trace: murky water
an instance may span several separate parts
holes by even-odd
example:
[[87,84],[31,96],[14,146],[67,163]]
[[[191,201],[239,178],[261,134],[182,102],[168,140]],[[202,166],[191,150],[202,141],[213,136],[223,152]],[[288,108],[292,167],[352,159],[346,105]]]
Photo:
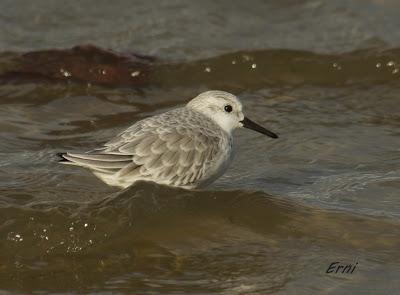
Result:
[[[137,52],[158,57],[141,88],[125,86],[111,87],[75,82],[26,81],[0,84],[0,293],[193,294],[396,294],[400,288],[400,59],[399,3],[395,1],[217,1],[169,1],[162,4],[149,1],[122,1],[112,5],[107,2],[1,1],[0,6],[0,73],[11,69],[17,52],[59,47],[64,48],[89,43],[123,52]],[[121,192],[105,185],[84,169],[58,165],[55,154],[61,151],[88,150],[102,143],[135,121],[182,104],[195,95],[207,89],[223,89],[240,95],[249,117],[280,134],[279,140],[271,140],[246,130],[236,131],[236,159],[225,175],[205,191],[186,191],[143,182]],[[335,261],[358,266],[352,274],[326,274],[329,265]]]

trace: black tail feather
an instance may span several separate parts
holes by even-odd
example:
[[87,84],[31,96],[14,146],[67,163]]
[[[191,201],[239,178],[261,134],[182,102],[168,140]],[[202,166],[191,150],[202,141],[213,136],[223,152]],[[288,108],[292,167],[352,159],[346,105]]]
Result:
[[57,155],[59,158],[59,162],[71,162],[65,158],[64,159],[64,155],[66,155],[66,153],[57,153]]

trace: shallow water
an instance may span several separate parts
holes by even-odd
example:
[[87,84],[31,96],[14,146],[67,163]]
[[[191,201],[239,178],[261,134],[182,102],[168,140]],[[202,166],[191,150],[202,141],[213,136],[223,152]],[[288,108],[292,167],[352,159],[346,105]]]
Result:
[[[224,294],[393,294],[399,291],[400,255],[400,131],[399,91],[400,65],[399,4],[395,1],[295,1],[236,3],[229,1],[193,3],[176,1],[156,5],[147,1],[123,1],[111,6],[105,0],[78,4],[47,1],[1,1],[0,24],[5,28],[0,40],[0,71],[9,70],[16,52],[56,47],[67,48],[78,44],[91,43],[118,51],[141,52],[159,57],[143,87],[105,87],[72,82],[46,82],[2,83],[0,90],[0,293],[11,294],[19,293]],[[187,191],[142,182],[122,192],[106,186],[84,169],[58,165],[55,153],[62,151],[80,151],[94,148],[137,120],[183,104],[201,91],[216,88],[234,92],[241,97],[248,116],[280,135],[279,140],[272,140],[246,130],[238,130],[235,135],[236,157],[228,172],[205,191]],[[353,274],[326,274],[327,267],[334,261],[358,265]]]

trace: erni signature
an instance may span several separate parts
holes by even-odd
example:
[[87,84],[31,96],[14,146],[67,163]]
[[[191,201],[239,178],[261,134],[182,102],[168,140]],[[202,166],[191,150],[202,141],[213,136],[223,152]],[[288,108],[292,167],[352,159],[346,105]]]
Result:
[[328,267],[326,271],[326,273],[335,273],[348,274],[352,274],[356,268],[358,264],[358,262],[357,262],[354,264],[343,264],[337,261],[338,262],[332,262]]

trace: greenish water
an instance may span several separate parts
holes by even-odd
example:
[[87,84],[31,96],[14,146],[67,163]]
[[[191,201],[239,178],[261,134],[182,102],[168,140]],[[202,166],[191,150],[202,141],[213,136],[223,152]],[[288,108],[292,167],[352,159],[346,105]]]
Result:
[[[79,294],[83,293],[116,294],[395,294],[399,291],[400,255],[400,89],[400,65],[399,4],[395,1],[288,1],[220,1],[186,2],[118,1],[112,5],[107,2],[3,1],[0,5],[0,73],[12,69],[16,53],[49,48],[65,48],[89,43],[120,52],[136,52],[157,56],[145,84],[138,88],[125,86],[105,87],[84,83],[30,81],[0,84],[0,294]],[[280,134],[280,139],[273,141],[241,129],[235,133],[236,158],[227,173],[205,191],[187,191],[142,182],[121,192],[106,186],[85,170],[58,165],[55,155],[59,151],[88,150],[104,142],[137,120],[183,104],[198,93],[208,89],[228,90],[240,96],[249,117]],[[352,274],[327,274],[326,270],[335,260],[345,264],[359,264]]]

